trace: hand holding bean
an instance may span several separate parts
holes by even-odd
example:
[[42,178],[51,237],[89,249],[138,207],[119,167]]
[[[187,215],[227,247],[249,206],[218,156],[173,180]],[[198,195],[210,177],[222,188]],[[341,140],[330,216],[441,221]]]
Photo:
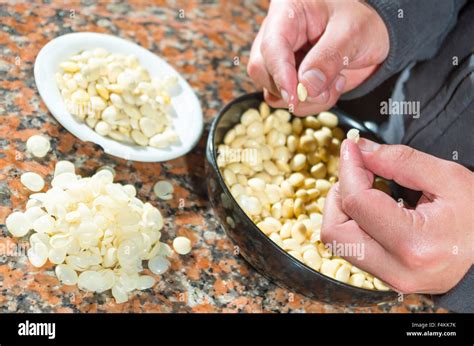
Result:
[[[379,277],[397,291],[405,293],[445,293],[456,285],[474,263],[474,218],[472,210],[474,203],[474,174],[459,164],[437,158],[402,145],[380,145],[362,138],[358,144],[348,140],[344,141],[342,146],[339,173],[339,183],[333,186],[326,200],[321,237],[324,242],[352,244],[360,243],[364,245],[364,256],[359,258],[347,256],[346,259],[361,268]],[[384,193],[372,188],[374,174],[394,181],[403,186],[423,193],[415,209],[407,208]]]
[[[272,106],[278,108],[294,105],[293,114],[298,115],[306,115],[318,113],[333,106],[343,92],[353,89],[370,76],[388,55],[389,45],[388,32],[382,19],[368,4],[358,1],[272,1],[268,13],[253,44],[247,71],[255,84],[263,88],[266,101]],[[309,94],[306,102],[298,102],[297,91],[298,81],[303,84]]]

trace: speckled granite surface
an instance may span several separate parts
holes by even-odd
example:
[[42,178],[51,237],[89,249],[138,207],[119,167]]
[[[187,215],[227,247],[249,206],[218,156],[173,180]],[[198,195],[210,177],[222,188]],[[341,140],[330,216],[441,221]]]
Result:
[[[136,42],[155,53],[166,58],[193,86],[202,104],[207,130],[213,117],[223,105],[237,96],[254,89],[245,71],[252,40],[265,13],[266,4],[249,1],[222,1],[218,3],[190,1],[174,2],[154,1],[140,1],[129,4],[103,2],[97,6],[92,1],[64,4],[60,1],[46,4],[18,2],[6,3],[2,0],[0,6],[0,247],[0,312],[377,312],[438,311],[426,297],[414,295],[407,296],[402,303],[363,308],[347,307],[320,303],[275,286],[256,272],[241,258],[233,254],[233,246],[214,217],[205,193],[204,156],[205,132],[197,148],[184,157],[163,164],[130,162],[108,156],[93,144],[81,142],[59,125],[47,110],[36,89],[33,74],[34,60],[41,47],[54,37],[71,32],[90,31],[108,33]],[[25,244],[26,240],[16,240],[9,237],[4,225],[5,217],[14,209],[23,208],[27,198],[27,192],[18,178],[24,171],[34,171],[50,179],[55,162],[64,159],[74,161],[82,175],[88,175],[104,164],[114,166],[119,181],[135,184],[141,200],[149,200],[160,208],[166,220],[163,239],[169,243],[177,235],[185,235],[192,239],[194,248],[191,255],[172,258],[172,270],[163,275],[155,288],[135,293],[127,304],[116,305],[110,293],[98,294],[85,293],[74,287],[60,287],[50,264],[40,269],[33,268],[21,252],[13,251],[12,246]],[[24,151],[26,138],[37,133],[45,133],[52,138],[52,151],[43,159],[34,159]],[[170,180],[175,186],[175,198],[168,203],[159,202],[151,191],[154,183],[160,179]]]

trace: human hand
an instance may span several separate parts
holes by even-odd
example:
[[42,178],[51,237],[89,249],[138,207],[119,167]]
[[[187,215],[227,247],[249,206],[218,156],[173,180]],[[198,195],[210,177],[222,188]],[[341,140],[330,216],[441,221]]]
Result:
[[[380,145],[362,138],[358,144],[346,139],[341,148],[341,157],[339,171],[339,182],[332,187],[326,199],[321,236],[323,242],[330,243],[363,244],[364,257],[344,257],[362,269],[380,278],[397,291],[404,293],[427,293],[438,294],[447,292],[459,282],[473,264],[474,260],[474,174],[461,165],[432,156],[402,145]],[[400,185],[423,193],[415,209],[407,208],[383,192],[372,188],[374,174],[396,182]]]
[[[249,75],[256,85],[264,89],[265,101],[275,108],[288,107],[291,103],[294,115],[305,115],[314,114],[328,109],[334,105],[342,93],[355,88],[370,76],[388,55],[389,47],[388,32],[384,23],[376,11],[362,1],[272,1],[267,15],[253,44],[247,69]],[[296,89],[299,80],[308,90],[308,98],[305,103],[298,102]]]

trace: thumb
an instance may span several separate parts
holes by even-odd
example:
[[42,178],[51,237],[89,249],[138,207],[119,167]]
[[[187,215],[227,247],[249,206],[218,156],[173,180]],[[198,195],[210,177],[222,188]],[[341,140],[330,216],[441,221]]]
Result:
[[449,195],[456,192],[460,187],[456,186],[457,180],[453,178],[458,170],[462,170],[463,167],[450,161],[440,159],[407,146],[403,145],[381,145],[361,137],[358,145],[361,151],[365,166],[369,170],[377,175],[390,180],[393,180],[400,185],[414,190],[421,191],[438,196]]
[[361,192],[372,188],[374,177],[373,175],[365,166],[361,152],[354,142],[346,139],[342,142],[340,159],[339,164],[339,187],[342,197],[346,197],[350,195],[356,195]]
[[347,65],[352,57],[351,53],[353,44],[353,38],[344,31],[339,28],[340,23],[337,21],[329,21],[325,31],[319,40],[308,53],[303,60],[298,71],[298,78],[308,91],[308,96],[313,99],[331,87],[334,83],[336,90],[340,93],[344,88],[345,78],[341,77],[340,73],[343,69],[348,67]]

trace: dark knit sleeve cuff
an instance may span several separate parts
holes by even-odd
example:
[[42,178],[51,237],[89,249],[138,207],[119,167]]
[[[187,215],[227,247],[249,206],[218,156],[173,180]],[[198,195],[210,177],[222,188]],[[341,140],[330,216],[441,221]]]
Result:
[[458,13],[466,0],[368,0],[367,3],[380,15],[386,26],[389,34],[390,48],[388,56],[384,62],[370,78],[355,89],[343,95],[342,99],[351,99],[365,95],[390,77],[404,68],[412,62],[426,59],[432,57],[437,51],[445,37],[456,23]]
[[437,305],[455,312],[464,313],[474,313],[474,266],[472,266],[468,272],[460,282],[452,289],[445,294],[441,295],[432,295],[433,300]]

